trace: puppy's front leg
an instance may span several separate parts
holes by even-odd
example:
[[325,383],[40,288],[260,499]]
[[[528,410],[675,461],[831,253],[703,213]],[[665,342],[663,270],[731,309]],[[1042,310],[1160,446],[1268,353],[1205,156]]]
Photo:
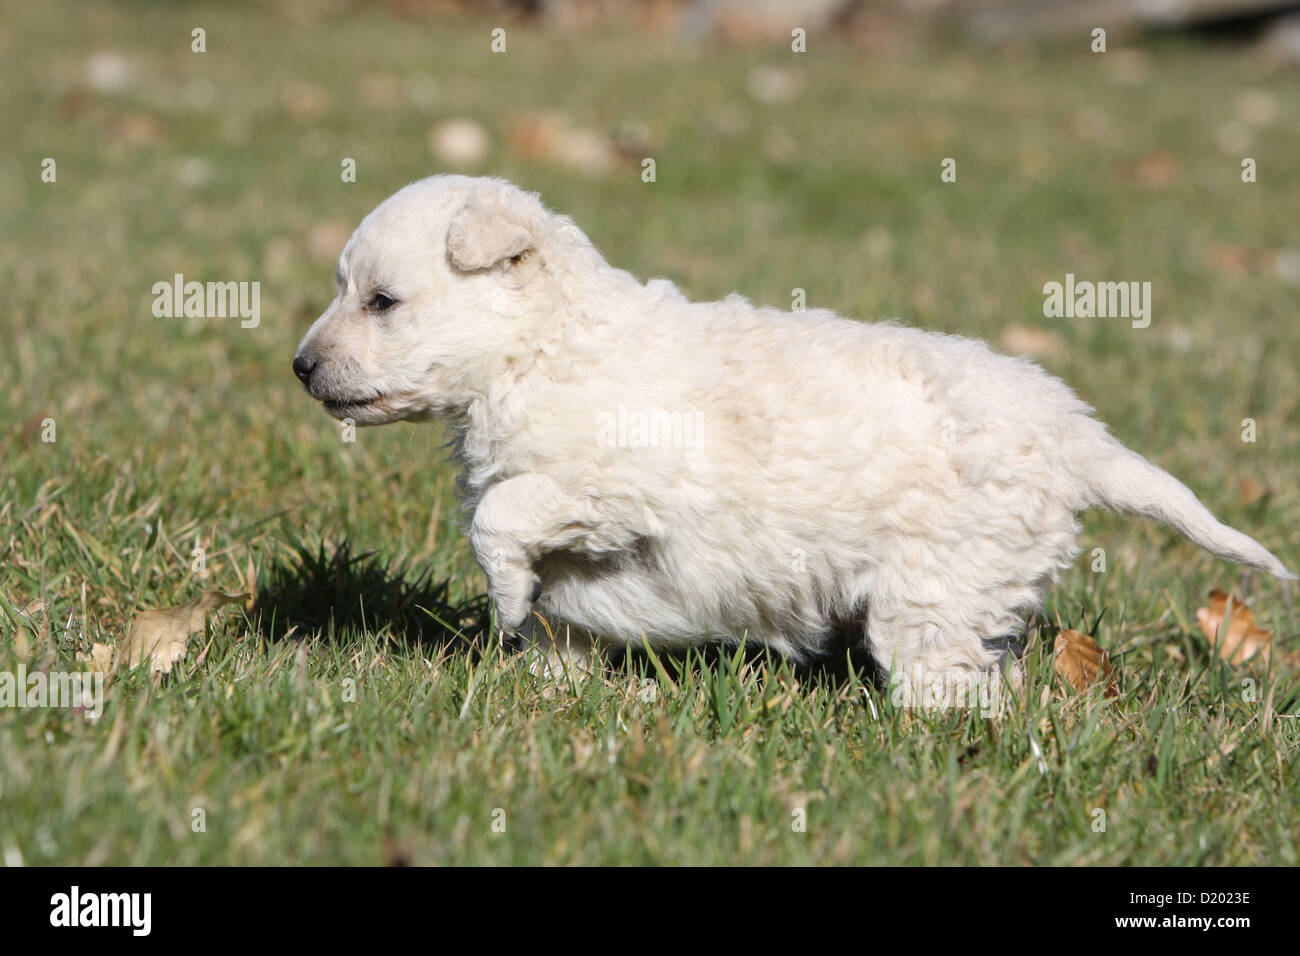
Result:
[[602,519],[593,500],[568,494],[548,476],[529,472],[492,485],[477,504],[468,535],[476,557],[489,579],[489,588],[500,620],[507,629],[518,630],[526,621],[532,605],[541,595],[541,582],[533,570],[534,563],[547,551],[566,550],[608,553],[635,539]]

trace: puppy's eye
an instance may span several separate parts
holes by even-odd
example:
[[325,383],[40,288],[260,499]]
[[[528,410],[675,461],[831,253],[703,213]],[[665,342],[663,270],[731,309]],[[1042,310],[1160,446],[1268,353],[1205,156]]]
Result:
[[397,304],[397,300],[382,292],[375,292],[366,303],[367,309],[374,312],[385,312],[392,308]]

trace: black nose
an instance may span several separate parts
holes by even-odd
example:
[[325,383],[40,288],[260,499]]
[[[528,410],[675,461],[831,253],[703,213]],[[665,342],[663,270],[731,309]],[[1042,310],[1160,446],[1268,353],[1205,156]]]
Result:
[[298,353],[295,357],[292,363],[295,374],[305,386],[309,384],[311,375],[317,363],[304,355]]

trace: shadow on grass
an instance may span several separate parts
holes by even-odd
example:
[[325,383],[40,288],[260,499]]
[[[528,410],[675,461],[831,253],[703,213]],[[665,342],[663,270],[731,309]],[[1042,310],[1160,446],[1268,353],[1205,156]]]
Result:
[[258,630],[269,640],[318,635],[324,640],[343,641],[367,631],[387,630],[400,640],[446,651],[481,652],[489,628],[490,604],[486,594],[455,603],[450,598],[450,581],[434,582],[431,572],[417,570],[402,562],[387,561],[374,552],[357,553],[346,540],[329,552],[323,543],[316,551],[296,542],[288,554],[280,553],[261,579],[256,597]]
[[[789,664],[789,669],[802,684],[838,689],[849,683],[853,674],[862,683],[881,686],[882,677],[872,657],[861,645],[861,630],[845,628],[835,631],[824,647],[820,655],[803,662]],[[692,670],[725,670],[737,652],[737,646],[718,643],[675,652],[656,651],[656,655],[670,677],[679,682],[683,673]],[[741,649],[743,665],[765,674],[774,674],[786,663],[781,656],[763,647],[746,644]],[[607,651],[608,668],[619,671],[629,664],[647,673],[653,674],[653,668],[646,652],[637,647]]]
[[[297,542],[288,553],[280,553],[262,576],[257,595],[257,630],[268,640],[319,635],[325,641],[347,641],[366,631],[387,631],[399,639],[447,653],[481,654],[487,643],[492,609],[487,595],[478,595],[457,603],[449,600],[450,581],[434,582],[432,575],[401,562],[388,562],[375,552],[356,552],[346,540],[329,551],[323,543],[315,551]],[[834,632],[820,657],[790,667],[801,681],[820,686],[839,686],[847,683],[854,672],[859,680],[878,683],[880,676],[871,655],[861,646],[860,629],[847,627]],[[736,653],[736,647],[716,643],[679,652],[658,652],[660,662],[675,681],[690,669],[723,669]],[[623,671],[629,664],[643,672],[653,672],[643,649],[608,649],[605,654],[607,672]],[[745,664],[771,674],[781,667],[782,658],[761,647],[748,645],[742,650]]]

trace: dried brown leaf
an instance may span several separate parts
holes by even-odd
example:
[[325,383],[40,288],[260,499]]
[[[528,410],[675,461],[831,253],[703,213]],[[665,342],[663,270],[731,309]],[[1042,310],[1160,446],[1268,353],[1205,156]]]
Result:
[[1081,692],[1103,680],[1105,684],[1104,696],[1113,698],[1119,695],[1112,666],[1107,653],[1088,635],[1069,629],[1061,629],[1056,636],[1054,647],[1054,671],[1074,692]]
[[[1258,628],[1253,612],[1245,602],[1234,595],[1230,598],[1221,590],[1217,588],[1210,592],[1210,607],[1196,610],[1196,617],[1211,646],[1221,658],[1233,664],[1242,664],[1258,656],[1267,667],[1271,653],[1272,630]],[[1223,623],[1231,599],[1230,619],[1225,633]]]
[[209,590],[192,601],[174,607],[144,610],[138,614],[121,648],[129,667],[134,668],[149,657],[154,672],[169,673],[176,661],[185,658],[190,635],[205,629],[208,614],[228,604],[245,603],[251,600],[251,593],[231,593]]

